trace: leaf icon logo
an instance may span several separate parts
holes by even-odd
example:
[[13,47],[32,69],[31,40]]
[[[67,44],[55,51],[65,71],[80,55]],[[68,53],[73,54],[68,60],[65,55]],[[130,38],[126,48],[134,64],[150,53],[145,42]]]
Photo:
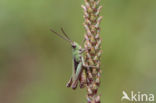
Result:
[[123,92],[123,97],[121,98],[122,102],[124,99],[131,101],[126,92],[124,90]]

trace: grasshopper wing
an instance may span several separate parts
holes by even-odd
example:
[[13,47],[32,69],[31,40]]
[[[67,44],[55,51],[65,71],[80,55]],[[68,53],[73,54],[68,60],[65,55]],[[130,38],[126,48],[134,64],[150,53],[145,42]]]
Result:
[[66,86],[69,87],[71,87],[71,86],[73,83],[74,81],[74,86],[72,86],[73,89],[76,89],[77,85],[78,82],[74,80],[76,80],[76,73],[79,62],[75,60],[77,59],[73,58],[73,71],[71,72],[73,72],[71,77],[69,81]]
[[81,61],[76,61],[75,57],[73,61],[74,63],[74,73],[76,73],[78,65],[80,62]]

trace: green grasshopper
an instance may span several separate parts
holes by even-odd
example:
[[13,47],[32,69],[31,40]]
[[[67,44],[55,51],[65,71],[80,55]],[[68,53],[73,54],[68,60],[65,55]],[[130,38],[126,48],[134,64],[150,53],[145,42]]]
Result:
[[72,75],[69,81],[66,86],[68,87],[72,87],[72,89],[76,89],[78,82],[78,81],[80,78],[82,71],[83,67],[88,68],[93,67],[97,67],[95,66],[89,66],[85,65],[83,56],[82,54],[85,50],[86,49],[82,49],[80,45],[74,41],[72,41],[64,31],[62,27],[61,30],[64,35],[63,37],[61,34],[60,34],[51,29],[50,28],[51,32],[52,32],[61,38],[67,41],[71,44],[72,49],[73,63],[74,68],[73,66],[73,68]]

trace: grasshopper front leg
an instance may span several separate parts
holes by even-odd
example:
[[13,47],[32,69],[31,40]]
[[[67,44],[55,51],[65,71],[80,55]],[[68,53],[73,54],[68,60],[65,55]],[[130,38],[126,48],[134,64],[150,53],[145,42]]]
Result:
[[88,68],[100,68],[97,66],[90,66],[86,65],[83,57],[82,56],[82,61],[83,67]]
[[[83,57],[81,59],[83,66],[83,67],[88,68],[98,68],[98,66],[90,66],[86,65]],[[85,49],[81,49],[80,55],[81,54],[83,53],[87,50]]]

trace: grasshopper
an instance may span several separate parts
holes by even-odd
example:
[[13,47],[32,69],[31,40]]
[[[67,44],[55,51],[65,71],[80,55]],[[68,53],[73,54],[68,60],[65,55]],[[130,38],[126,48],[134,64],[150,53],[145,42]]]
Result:
[[72,49],[73,65],[72,76],[71,76],[69,81],[66,86],[68,87],[72,87],[72,89],[76,89],[78,82],[78,81],[80,78],[82,71],[83,67],[86,68],[97,67],[95,66],[91,66],[85,65],[84,59],[82,54],[85,50],[86,49],[82,49],[80,45],[76,42],[71,40],[66,33],[65,33],[63,28],[61,28],[61,30],[64,35],[64,36],[58,33],[52,29],[49,30],[61,38],[67,41],[71,44]]

